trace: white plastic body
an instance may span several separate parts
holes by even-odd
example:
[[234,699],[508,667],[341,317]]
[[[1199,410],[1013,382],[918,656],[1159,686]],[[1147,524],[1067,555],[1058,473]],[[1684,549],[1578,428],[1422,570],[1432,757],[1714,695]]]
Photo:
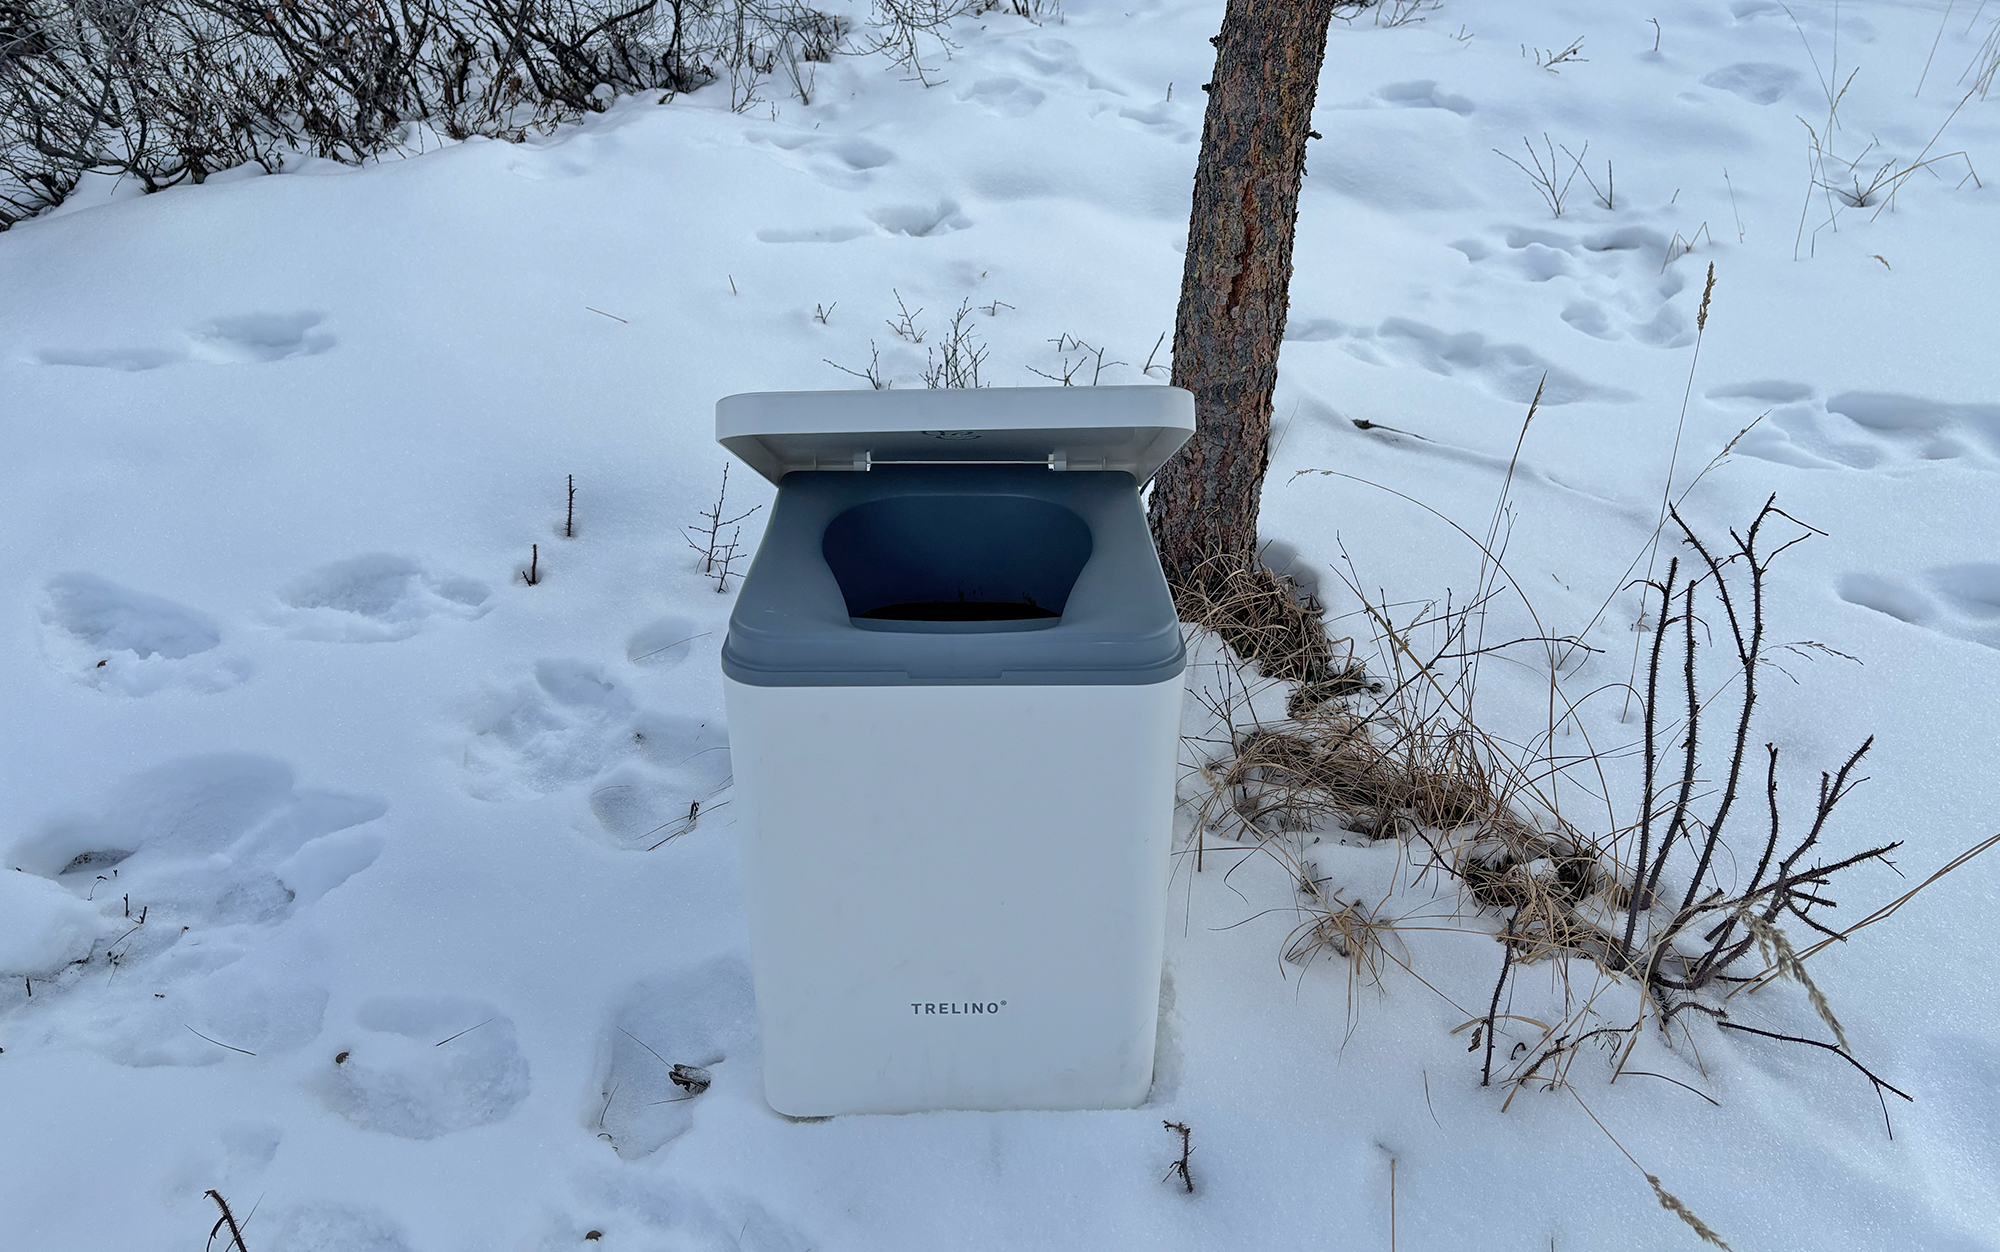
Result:
[[1183,685],[760,687],[725,679],[744,888],[768,1103],[789,1116],[953,1110],[1131,1108],[1146,1099],[1153,1071]]

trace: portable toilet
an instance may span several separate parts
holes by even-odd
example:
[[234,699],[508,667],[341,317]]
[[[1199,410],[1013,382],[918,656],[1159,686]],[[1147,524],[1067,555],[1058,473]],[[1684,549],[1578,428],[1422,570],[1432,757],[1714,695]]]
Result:
[[765,533],[738,594],[722,655],[752,968],[769,1105],[792,1117],[953,1109],[1127,1108],[1145,1100],[1154,1063],[1185,651],[1172,600],[1144,516],[1140,489],[1194,431],[1193,397],[1183,389],[1143,386],[737,394],[717,403],[718,441],[779,487]]

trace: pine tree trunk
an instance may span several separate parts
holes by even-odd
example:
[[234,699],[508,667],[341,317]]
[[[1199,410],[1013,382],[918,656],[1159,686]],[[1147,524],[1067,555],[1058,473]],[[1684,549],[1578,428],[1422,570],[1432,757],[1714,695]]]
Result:
[[1296,216],[1306,148],[1333,0],[1228,0],[1220,34],[1196,175],[1184,277],[1175,327],[1172,383],[1194,393],[1199,428],[1191,441],[1155,480],[1148,514],[1170,584],[1184,587],[1205,557],[1254,553],[1261,488],[1268,461],[1272,399],[1287,309]]

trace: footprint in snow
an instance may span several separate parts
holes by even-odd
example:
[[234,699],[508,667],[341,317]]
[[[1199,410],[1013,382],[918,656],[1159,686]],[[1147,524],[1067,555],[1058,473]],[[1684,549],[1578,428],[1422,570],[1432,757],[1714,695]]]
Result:
[[897,160],[895,151],[863,136],[830,137],[788,130],[760,130],[748,133],[748,140],[774,149],[780,163],[809,174],[824,184],[846,190],[856,190],[873,182],[872,172]]
[[1013,77],[1001,75],[976,79],[957,96],[961,101],[973,104],[1001,117],[1014,118],[1024,117],[1035,111],[1045,100],[1045,93]]
[[695,645],[710,637],[708,633],[700,631],[691,618],[674,616],[660,619],[636,631],[627,641],[627,658],[635,665],[660,670],[676,667],[690,655]]
[[1943,635],[2000,649],[2000,564],[1977,562],[1934,567],[1915,579],[1864,572],[1849,573],[1840,580],[1835,591],[1842,600]]
[[87,1011],[69,1014],[68,1032],[124,1064],[213,1064],[237,1053],[285,1052],[317,1036],[327,997],[321,955],[310,938],[283,931],[284,920],[372,864],[386,843],[372,825],[387,809],[373,797],[300,788],[286,765],[267,757],[232,754],[185,758],[141,774],[120,787],[101,810],[55,819],[10,848],[0,892],[18,906],[7,908],[9,939],[0,949],[0,1012],[40,1010],[73,994],[89,1000]]
[[691,1129],[696,1104],[722,1096],[710,1093],[711,1084],[721,1082],[733,1098],[760,1102],[754,1063],[755,1013],[748,971],[738,960],[723,958],[633,986],[613,1013],[600,1046],[598,1097],[586,1111],[591,1132],[610,1144],[623,1160],[646,1157]]
[[[723,731],[687,716],[640,709],[629,690],[599,664],[552,658],[536,663],[533,679],[490,691],[478,704],[460,755],[467,790],[477,798],[500,802],[559,791],[595,780],[588,799],[600,835],[617,848],[648,849],[695,828],[702,819],[693,806],[714,809],[730,778],[729,752]],[[671,659],[676,649],[693,647],[689,623],[669,619],[639,632],[627,649],[642,664]]]
[[1634,398],[1627,392],[1592,382],[1547,360],[1524,345],[1492,342],[1479,332],[1447,332],[1409,318],[1388,318],[1378,328],[1347,327],[1331,319],[1302,318],[1296,332],[1288,328],[1287,341],[1338,341],[1343,351],[1367,363],[1384,366],[1413,365],[1444,376],[1464,376],[1491,393],[1509,401],[1529,403],[1546,377],[1541,400],[1544,406],[1591,400],[1620,401]]
[[322,566],[280,588],[278,620],[293,638],[342,642],[381,642],[409,638],[438,618],[468,620],[483,616],[489,607],[489,588],[476,580],[432,573],[410,558],[378,553],[361,555]]
[[1797,71],[1779,64],[1759,62],[1747,62],[1728,65],[1712,72],[1700,80],[1702,85],[1731,93],[1757,105],[1769,105],[1781,99],[1801,78]]
[[488,1002],[462,998],[393,996],[368,999],[355,1010],[352,1028],[327,1041],[337,1049],[308,1082],[309,1089],[332,1111],[361,1128],[423,1141],[503,1119],[529,1095],[529,1066],[517,1046],[513,1021]]
[[1494,240],[1471,237],[1450,244],[1472,264],[1510,270],[1534,284],[1563,280],[1558,287],[1573,293],[1560,314],[1572,328],[1599,340],[1631,339],[1653,347],[1678,348],[1692,344],[1695,332],[1690,298],[1676,301],[1688,287],[1685,277],[1667,261],[1683,252],[1672,236],[1646,226],[1628,226],[1579,234],[1543,227],[1509,227]]
[[1738,453],[1795,468],[1822,470],[1856,469],[1906,475],[1940,464],[1990,471],[2000,469],[2000,404],[1943,402],[1894,393],[1848,392],[1818,400],[1815,388],[1790,382],[1762,381],[1710,390],[1706,398],[1763,419],[1737,444]]
[[914,237],[929,237],[967,228],[973,222],[963,214],[956,200],[944,198],[931,205],[884,205],[871,210],[868,216],[886,232]]
[[333,336],[317,329],[325,320],[324,314],[308,311],[287,313],[260,312],[220,317],[189,329],[172,345],[110,348],[61,348],[41,350],[30,358],[35,364],[94,368],[128,372],[143,371],[189,362],[212,364],[256,364],[324,353],[337,344]]
[[48,349],[35,353],[30,359],[34,364],[102,369],[123,372],[142,372],[181,362],[187,359],[185,352],[167,348],[139,347],[134,348],[84,349]]
[[207,614],[168,599],[127,588],[94,574],[74,572],[56,575],[44,584],[40,614],[44,652],[57,668],[85,686],[131,696],[144,696],[172,688],[203,692],[218,692],[241,683],[251,672],[247,661],[219,649],[223,637],[219,623]]
[[333,336],[317,330],[325,316],[315,312],[290,313],[254,313],[218,318],[189,332],[190,356],[193,360],[216,364],[255,364],[324,353],[335,345]]
[[467,788],[476,798],[497,801],[556,791],[590,779],[638,748],[631,725],[637,709],[628,691],[593,662],[548,658],[536,663],[532,679],[488,692],[475,711],[461,757]]
[[731,761],[725,732],[690,718],[653,714],[641,719],[634,734],[639,757],[603,775],[593,784],[588,801],[591,813],[606,842],[622,850],[651,850],[700,828],[702,821],[716,822],[729,802],[725,795],[731,780]]
[[1117,85],[1092,73],[1085,65],[1075,45],[1062,39],[1044,34],[1011,45],[1010,50],[1015,60],[1028,71],[1049,82],[1083,87],[1089,90],[1124,97],[1130,94]]
[[1145,106],[1124,106],[1117,109],[1118,116],[1157,132],[1179,143],[1191,142],[1198,137],[1201,115],[1190,104],[1163,101]]
[[858,172],[876,169],[891,163],[897,158],[893,150],[862,137],[851,136],[828,142],[821,151],[850,170]]
[[1413,80],[1386,85],[1375,94],[1377,99],[1391,107],[1437,109],[1468,117],[1475,110],[1472,101],[1465,97],[1439,90],[1434,80]]

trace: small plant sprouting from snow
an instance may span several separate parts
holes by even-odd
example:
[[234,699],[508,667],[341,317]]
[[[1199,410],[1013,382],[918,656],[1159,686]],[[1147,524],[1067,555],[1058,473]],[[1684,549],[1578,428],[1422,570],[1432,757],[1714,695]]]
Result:
[[[742,559],[740,523],[762,508],[759,504],[732,516],[725,516],[728,468],[725,464],[716,502],[700,513],[701,523],[682,529],[686,542],[700,557],[700,574],[715,580],[717,593],[726,593],[735,562]],[[731,532],[726,542],[720,537],[725,528]]]

